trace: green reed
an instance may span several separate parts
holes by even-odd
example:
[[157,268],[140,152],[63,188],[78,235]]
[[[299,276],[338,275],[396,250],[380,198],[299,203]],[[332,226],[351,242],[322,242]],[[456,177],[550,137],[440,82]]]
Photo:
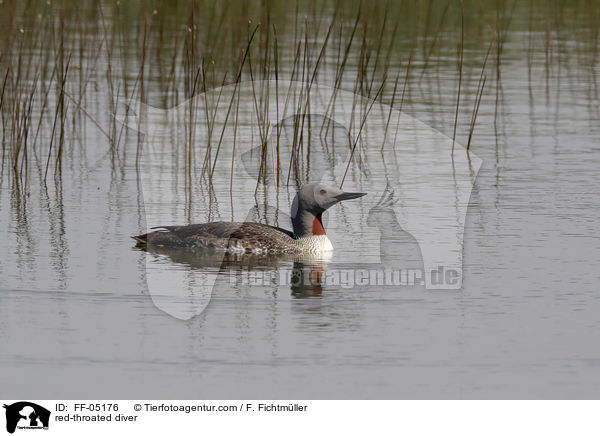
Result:
[[[291,3],[283,0],[219,1],[86,0],[80,1],[4,0],[0,6],[0,24],[5,30],[0,37],[0,118],[2,126],[2,169],[7,168],[13,182],[23,187],[37,174],[41,183],[61,180],[65,165],[78,147],[106,147],[109,165],[138,169],[143,153],[143,135],[139,133],[134,151],[121,144],[128,131],[116,121],[134,111],[140,124],[144,119],[145,104],[166,108],[186,103],[185,143],[173,150],[182,158],[188,191],[197,182],[212,184],[216,168],[232,164],[219,158],[227,131],[234,131],[232,149],[235,155],[240,106],[239,85],[242,81],[274,79],[274,87],[255,87],[252,98],[261,144],[261,163],[258,183],[265,178],[271,154],[274,180],[302,183],[301,163],[310,160],[312,146],[303,133],[307,127],[327,134],[331,124],[310,125],[311,89],[317,82],[408,111],[428,95],[431,104],[444,110],[431,111],[432,122],[456,141],[464,138],[468,148],[477,149],[476,125],[481,107],[493,107],[494,127],[497,131],[503,102],[502,71],[509,30],[527,31],[528,80],[531,85],[537,50],[543,48],[544,78],[548,91],[568,56],[585,76],[592,95],[598,96],[597,73],[600,8],[591,0],[577,0],[573,2],[530,0],[523,3],[512,0],[378,0],[370,2],[331,0],[298,0]],[[294,114],[294,132],[289,162],[280,162],[281,127],[274,121]],[[356,97],[350,130],[360,132],[373,103],[363,103]],[[449,74],[456,78],[456,98],[452,103],[441,100],[441,92],[423,92],[440,89]],[[384,143],[364,145],[356,138],[348,145],[354,157],[357,145],[383,149],[386,140],[395,138],[389,110]],[[105,143],[92,145],[81,140],[86,128],[97,129]],[[299,96],[293,96],[279,83],[285,79],[302,83]],[[235,90],[227,100],[219,93],[208,95],[206,91],[232,84]],[[199,125],[206,129],[206,144],[196,144],[195,132]],[[268,100],[274,94],[282,104],[271,115]],[[569,38],[577,43],[572,53],[565,53],[563,41]],[[105,90],[107,99],[93,101],[94,90]],[[333,113],[338,95],[334,91],[326,112]],[[217,111],[226,108],[225,122],[217,126]]]

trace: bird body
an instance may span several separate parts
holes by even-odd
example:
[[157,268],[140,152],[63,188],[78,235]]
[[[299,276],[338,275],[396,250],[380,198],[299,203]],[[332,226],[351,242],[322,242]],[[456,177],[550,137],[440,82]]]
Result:
[[365,193],[347,193],[336,188],[316,183],[310,183],[302,187],[296,195],[292,204],[292,223],[293,231],[261,223],[247,222],[214,222],[181,226],[164,226],[154,227],[155,231],[133,237],[138,245],[145,246],[150,245],[158,247],[184,247],[220,250],[233,253],[264,254],[315,254],[332,251],[333,247],[325,232],[322,222],[322,212],[340,201],[361,197]]
[[204,224],[196,224],[185,226],[169,226],[157,227],[158,231],[134,237],[139,244],[149,244],[160,247],[180,247],[212,249],[241,254],[294,253],[308,253],[324,251],[331,251],[333,247],[326,235],[312,235],[295,239],[293,233],[282,228],[259,223],[247,222],[212,222]]

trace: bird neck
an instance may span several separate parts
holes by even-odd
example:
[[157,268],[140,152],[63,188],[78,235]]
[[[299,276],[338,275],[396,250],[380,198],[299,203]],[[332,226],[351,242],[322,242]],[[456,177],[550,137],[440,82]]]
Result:
[[320,213],[316,215],[305,210],[298,210],[296,214],[292,217],[293,232],[296,239],[305,237],[326,235],[322,220],[322,214]]

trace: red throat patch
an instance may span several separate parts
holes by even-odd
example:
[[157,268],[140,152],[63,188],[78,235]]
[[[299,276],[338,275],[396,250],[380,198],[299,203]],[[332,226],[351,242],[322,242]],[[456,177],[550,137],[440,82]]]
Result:
[[313,222],[313,226],[312,231],[313,236],[324,235],[326,234],[324,228],[322,224],[322,219],[321,214],[317,214]]

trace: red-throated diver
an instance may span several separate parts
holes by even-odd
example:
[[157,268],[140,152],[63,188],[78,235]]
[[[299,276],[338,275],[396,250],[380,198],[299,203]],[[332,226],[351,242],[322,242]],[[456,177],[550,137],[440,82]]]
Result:
[[262,254],[272,253],[307,254],[331,251],[333,247],[326,235],[321,218],[324,211],[341,201],[362,197],[367,194],[345,192],[335,187],[315,182],[302,186],[293,200],[291,211],[291,217],[293,232],[281,228],[259,223],[247,222],[215,222],[182,226],[164,226],[152,227],[160,230],[132,237],[142,246],[207,248],[232,252]]

